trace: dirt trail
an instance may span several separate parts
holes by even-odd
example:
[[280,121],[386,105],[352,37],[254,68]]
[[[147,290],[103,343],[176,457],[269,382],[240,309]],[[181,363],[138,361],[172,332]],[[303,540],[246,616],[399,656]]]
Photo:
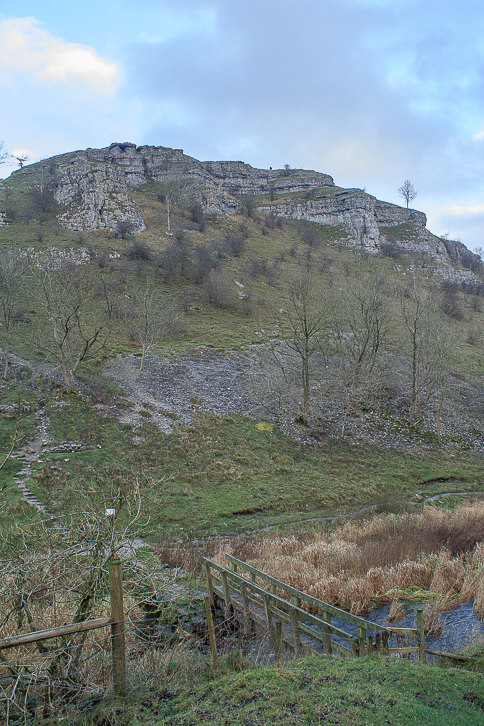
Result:
[[44,405],[38,409],[37,415],[38,423],[34,438],[30,440],[18,451],[13,454],[12,458],[22,463],[22,468],[13,479],[21,493],[22,497],[25,501],[39,512],[55,522],[56,516],[48,510],[31,491],[26,484],[32,473],[32,467],[39,462],[50,440],[48,430],[49,422]]

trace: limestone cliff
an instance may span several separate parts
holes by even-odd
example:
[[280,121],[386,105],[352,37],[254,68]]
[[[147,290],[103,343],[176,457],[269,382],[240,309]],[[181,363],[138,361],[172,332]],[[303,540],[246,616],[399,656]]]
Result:
[[314,171],[290,169],[257,169],[240,161],[200,161],[185,154],[182,150],[159,146],[139,146],[126,142],[111,144],[109,148],[77,151],[53,158],[47,162],[51,171],[49,188],[60,208],[57,216],[61,224],[70,230],[115,229],[120,221],[129,221],[131,231],[138,232],[145,229],[145,221],[133,198],[133,191],[142,189],[149,182],[168,188],[177,187],[185,203],[200,202],[206,213],[216,215],[232,214],[241,210],[245,197],[252,197],[259,213],[307,221],[340,228],[343,243],[365,248],[371,252],[396,242],[403,249],[424,252],[440,263],[446,265],[462,261],[469,252],[461,243],[447,242],[431,234],[426,228],[426,216],[421,212],[380,201],[360,189],[341,189],[335,186],[332,176]]

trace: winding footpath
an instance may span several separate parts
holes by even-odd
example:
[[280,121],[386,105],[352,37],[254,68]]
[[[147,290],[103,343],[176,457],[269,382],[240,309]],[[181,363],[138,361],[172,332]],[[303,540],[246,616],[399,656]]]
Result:
[[37,414],[38,424],[34,438],[30,440],[18,451],[12,454],[12,458],[18,461],[22,464],[22,468],[13,478],[20,492],[23,499],[40,513],[55,522],[56,518],[39,500],[28,487],[27,483],[32,474],[32,470],[34,465],[41,462],[43,453],[46,453],[46,448],[50,441],[48,430],[49,421],[44,407],[39,408]]

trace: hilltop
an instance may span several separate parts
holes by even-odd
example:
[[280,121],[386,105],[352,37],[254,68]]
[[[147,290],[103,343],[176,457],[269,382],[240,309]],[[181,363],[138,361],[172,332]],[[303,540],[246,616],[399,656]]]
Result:
[[[256,169],[240,161],[198,161],[179,150],[160,146],[137,146],[132,143],[114,143],[104,149],[89,149],[60,155],[17,171],[4,184],[7,196],[15,182],[24,187],[34,184],[48,190],[59,206],[56,215],[61,226],[74,231],[106,230],[114,232],[121,224],[132,233],[143,232],[149,224],[135,193],[154,194],[160,199],[170,198],[187,206],[198,204],[203,213],[216,216],[233,215],[249,210],[283,219],[301,220],[339,229],[341,242],[374,252],[394,244],[408,251],[425,253],[444,266],[460,264],[475,270],[480,261],[459,242],[442,239],[430,233],[426,227],[427,221],[424,213],[378,200],[364,190],[338,188],[330,175],[313,171],[286,168],[279,170]],[[3,212],[4,225],[9,223],[9,212]],[[457,279],[468,277],[460,272]]]

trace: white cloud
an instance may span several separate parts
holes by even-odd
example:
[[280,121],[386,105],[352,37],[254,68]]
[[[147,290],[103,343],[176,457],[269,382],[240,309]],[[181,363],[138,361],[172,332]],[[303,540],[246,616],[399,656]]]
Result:
[[0,22],[0,69],[27,71],[39,79],[54,82],[68,84],[74,81],[80,81],[106,94],[111,94],[116,90],[120,77],[120,70],[116,63],[103,58],[90,46],[68,42],[52,35],[41,27],[40,23],[34,18],[13,18]]
[[449,205],[448,210],[451,214],[459,216],[466,216],[470,217],[476,215],[480,215],[484,214],[484,204],[477,204],[473,205]]
[[484,138],[484,131],[479,131],[481,132],[476,133],[473,137],[474,140],[480,140]]

